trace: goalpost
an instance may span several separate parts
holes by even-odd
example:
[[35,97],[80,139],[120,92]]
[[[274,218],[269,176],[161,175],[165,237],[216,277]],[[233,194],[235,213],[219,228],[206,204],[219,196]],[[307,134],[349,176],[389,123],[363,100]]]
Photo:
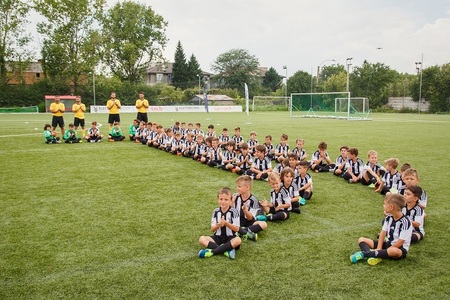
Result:
[[369,118],[371,111],[369,107],[369,99],[361,97],[350,97],[350,92],[334,92],[330,93],[295,93],[291,94],[291,99],[289,107],[290,117],[330,118],[352,120],[371,120]]
[[256,110],[261,111],[268,111],[280,110],[285,111],[289,108],[290,97],[278,96],[254,96],[252,100],[251,110],[254,111]]

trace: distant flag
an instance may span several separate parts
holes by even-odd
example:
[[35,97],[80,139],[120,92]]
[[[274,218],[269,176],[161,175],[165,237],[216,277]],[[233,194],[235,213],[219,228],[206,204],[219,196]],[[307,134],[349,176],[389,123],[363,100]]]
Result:
[[249,98],[248,85],[245,83],[244,82],[245,92],[246,108],[246,113],[248,117],[249,115]]
[[209,113],[208,105],[208,101],[206,89],[206,84],[203,88],[203,92],[204,104],[206,112]]

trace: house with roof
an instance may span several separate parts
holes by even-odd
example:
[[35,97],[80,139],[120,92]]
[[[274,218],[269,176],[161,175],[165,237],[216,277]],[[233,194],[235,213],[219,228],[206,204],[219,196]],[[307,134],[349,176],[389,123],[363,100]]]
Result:
[[[223,106],[236,105],[236,100],[226,95],[211,94],[207,94],[208,104],[209,105]],[[195,105],[203,105],[204,101],[204,97],[203,94],[197,94],[191,99],[190,100],[191,103]]]
[[[152,62],[146,71],[146,75],[144,80],[144,84],[152,86],[158,84],[172,84],[172,76],[173,62]],[[202,76],[199,80],[203,79],[205,76],[209,79],[214,74],[202,71]]]
[[9,62],[5,65],[10,76],[8,83],[10,85],[16,85],[21,84],[30,85],[35,83],[45,78],[45,75],[42,68],[41,60],[39,60],[34,62],[30,62],[24,70],[20,70],[20,68],[14,68],[13,66],[14,62]]

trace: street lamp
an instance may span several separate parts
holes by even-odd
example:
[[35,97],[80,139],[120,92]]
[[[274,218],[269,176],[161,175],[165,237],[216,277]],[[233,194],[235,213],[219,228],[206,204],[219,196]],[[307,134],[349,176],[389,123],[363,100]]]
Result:
[[201,90],[201,86],[200,82],[201,78],[200,80],[200,74],[197,74],[198,80],[198,84],[200,92]]
[[417,72],[419,76],[419,94],[418,109],[419,114],[420,112],[420,105],[422,89],[422,82],[423,58],[423,54],[422,52],[422,57],[420,62],[415,62]]
[[348,58],[346,59],[347,71],[347,78],[346,91],[349,92],[349,71],[351,64],[352,66],[351,61],[354,58]]
[[327,59],[325,60],[324,60],[320,63],[318,67],[317,72],[316,84],[320,83],[319,82],[320,71],[321,69],[322,64],[324,64],[324,63],[329,61],[336,62],[336,60],[334,59]]
[[285,101],[287,98],[287,66],[285,65],[284,64],[283,68],[285,71],[285,80],[286,78],[285,87]]

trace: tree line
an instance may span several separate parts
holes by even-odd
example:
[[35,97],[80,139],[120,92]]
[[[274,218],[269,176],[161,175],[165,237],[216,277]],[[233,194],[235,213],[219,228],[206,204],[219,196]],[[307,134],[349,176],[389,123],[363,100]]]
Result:
[[[82,96],[87,104],[93,104],[95,83],[95,95],[99,103],[103,103],[111,90],[117,90],[125,104],[134,102],[138,92],[142,90],[155,104],[178,103],[188,102],[205,84],[210,88],[209,93],[224,93],[233,98],[243,98],[243,84],[248,83],[250,97],[257,95],[280,96],[296,92],[338,92],[346,90],[347,72],[343,64],[328,65],[319,70],[318,77],[303,71],[297,71],[283,84],[283,76],[278,74],[274,67],[268,68],[262,76],[258,58],[244,49],[231,49],[219,55],[210,65],[216,75],[205,77],[194,54],[187,58],[180,40],[177,45],[172,68],[171,85],[146,86],[143,82],[150,62],[165,62],[163,55],[168,39],[166,34],[167,22],[149,6],[131,1],[119,2],[107,10],[105,0],[0,0],[0,106],[35,105],[37,101],[43,101],[44,94],[77,94]],[[422,70],[422,86],[419,94],[419,74],[400,73],[383,64],[365,61],[361,66],[354,66],[349,75],[351,97],[369,97],[371,108],[379,108],[386,105],[390,96],[405,97],[410,96],[417,101],[420,93],[422,98],[430,101],[430,112],[450,112],[450,64],[429,67]],[[43,38],[39,51],[45,78],[30,86],[25,86],[20,74],[35,56],[29,45],[31,37],[25,29],[29,24],[28,17],[31,11],[39,13],[44,19],[37,24],[37,31]],[[16,86],[7,85],[13,75],[23,83]]]

